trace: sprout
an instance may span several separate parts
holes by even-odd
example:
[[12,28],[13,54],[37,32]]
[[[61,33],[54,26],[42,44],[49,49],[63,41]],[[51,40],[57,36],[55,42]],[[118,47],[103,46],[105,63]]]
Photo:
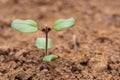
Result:
[[[53,60],[58,58],[58,56],[53,54],[48,54],[48,48],[49,50],[52,46],[52,40],[48,38],[48,34],[52,29],[56,31],[60,31],[66,28],[70,28],[74,26],[75,24],[75,19],[74,18],[71,18],[67,19],[60,19],[54,22],[53,28],[48,27],[47,25],[40,30],[45,33],[45,38],[41,37],[37,38],[35,44],[38,49],[42,49],[45,50],[45,55],[43,59],[43,61],[48,62],[52,61]],[[39,31],[38,30],[38,26],[36,22],[32,20],[24,20],[16,19],[12,21],[11,27],[16,30],[20,32],[27,33],[31,33]]]

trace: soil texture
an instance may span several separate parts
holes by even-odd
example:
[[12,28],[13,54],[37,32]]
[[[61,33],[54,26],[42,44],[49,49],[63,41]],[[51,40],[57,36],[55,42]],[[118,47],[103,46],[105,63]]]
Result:
[[[0,80],[120,80],[120,0],[0,0]],[[35,47],[34,42],[37,37],[44,37],[45,35],[41,32],[33,33],[29,34],[21,33],[11,29],[11,21],[15,19],[31,19],[37,21],[40,27],[45,26],[47,23],[51,28],[54,21],[60,18],[68,18],[73,16],[76,20],[76,24],[75,27],[58,32],[54,31],[50,32],[49,36],[53,41],[53,47],[49,50],[49,54],[55,54],[59,56],[59,58],[53,61],[47,63],[43,62],[44,51],[40,50]],[[77,41],[75,46],[74,38]],[[76,49],[75,48],[76,45]]]

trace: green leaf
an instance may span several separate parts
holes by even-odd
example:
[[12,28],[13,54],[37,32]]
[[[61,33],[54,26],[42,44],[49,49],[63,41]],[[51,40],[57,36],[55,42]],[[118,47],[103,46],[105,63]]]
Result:
[[36,32],[38,30],[38,26],[36,22],[32,20],[24,20],[16,19],[12,21],[11,27],[16,30],[22,32],[26,32],[27,33],[32,32]]
[[[41,49],[45,49],[46,47],[46,38],[37,38],[35,44],[37,48]],[[48,49],[52,47],[52,43],[51,39],[48,39]]]
[[43,61],[48,62],[49,62],[58,58],[58,56],[57,55],[49,54],[51,55],[46,55],[43,59]]
[[60,19],[56,21],[55,22],[53,26],[53,29],[57,31],[60,31],[66,28],[69,28],[74,26],[75,24],[75,19],[74,18],[71,18],[67,19]]

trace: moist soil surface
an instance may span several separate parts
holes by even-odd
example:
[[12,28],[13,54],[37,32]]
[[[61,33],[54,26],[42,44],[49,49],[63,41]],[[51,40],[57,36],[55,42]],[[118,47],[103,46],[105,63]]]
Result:
[[[0,0],[0,80],[120,80],[120,0]],[[76,20],[76,23],[75,27],[58,32],[54,31],[50,32],[49,36],[53,41],[53,47],[49,50],[49,54],[55,54],[59,56],[59,58],[53,61],[47,63],[43,62],[44,51],[40,50],[35,47],[34,42],[37,37],[44,37],[44,33],[40,31],[36,33],[21,33],[11,29],[11,21],[17,18],[20,19],[32,19],[38,22],[40,28],[46,24],[51,27],[52,27],[54,21],[60,18],[68,18],[73,16]],[[74,38],[76,41],[76,46],[74,43]],[[75,46],[77,47],[75,50]]]

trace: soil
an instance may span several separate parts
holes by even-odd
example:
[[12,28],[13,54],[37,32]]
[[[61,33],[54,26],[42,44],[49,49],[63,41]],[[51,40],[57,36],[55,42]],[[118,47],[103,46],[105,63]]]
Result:
[[[0,0],[0,80],[120,80],[120,0]],[[59,56],[59,58],[55,60],[48,63],[43,62],[44,51],[36,49],[34,44],[34,40],[38,37],[42,37],[45,35],[41,32],[39,32],[30,34],[26,34],[18,32],[12,29],[10,25],[12,20],[17,18],[20,19],[31,19],[36,20],[41,27],[47,24],[51,26],[56,19],[63,18],[68,18],[73,16],[76,20],[76,24],[75,27],[58,32],[54,31],[50,32],[49,36],[53,41],[53,47],[49,50],[49,54],[55,54]],[[77,50],[74,49],[75,45],[73,40],[75,36],[77,41],[76,46]]]

